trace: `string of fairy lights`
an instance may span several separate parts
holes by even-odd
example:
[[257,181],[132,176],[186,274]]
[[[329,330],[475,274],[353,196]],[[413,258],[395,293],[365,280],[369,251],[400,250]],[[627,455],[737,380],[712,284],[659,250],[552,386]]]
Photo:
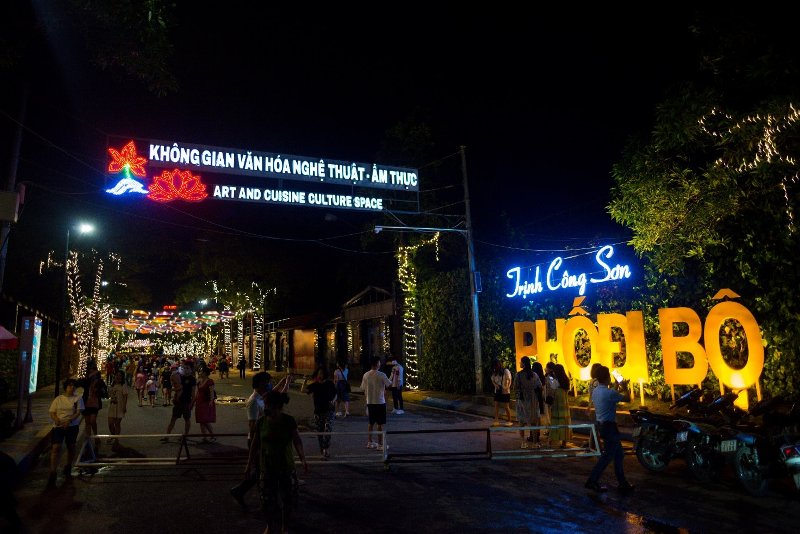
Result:
[[[698,122],[702,130],[723,143],[729,144],[735,142],[736,133],[755,128],[761,132],[750,159],[736,156],[729,158],[722,156],[715,161],[715,165],[738,174],[750,172],[763,165],[776,164],[784,164],[792,168],[794,172],[787,172],[782,175],[781,184],[790,234],[796,231],[794,212],[789,192],[790,184],[798,184],[800,173],[797,169],[797,162],[789,155],[782,152],[778,142],[782,134],[784,134],[800,120],[800,112],[789,102],[787,111],[781,115],[767,114],[748,115],[740,120],[729,114],[715,108],[707,115],[700,118]],[[731,123],[727,128],[717,129],[710,126],[712,120],[720,118]]]
[[418,389],[419,385],[418,381],[419,375],[417,337],[416,332],[418,320],[417,315],[417,283],[416,268],[412,259],[419,248],[434,244],[437,262],[439,258],[439,231],[429,238],[412,245],[399,246],[396,256],[398,260],[398,279],[403,292],[402,323],[403,347],[404,359],[406,364],[405,373],[407,386],[411,389]]

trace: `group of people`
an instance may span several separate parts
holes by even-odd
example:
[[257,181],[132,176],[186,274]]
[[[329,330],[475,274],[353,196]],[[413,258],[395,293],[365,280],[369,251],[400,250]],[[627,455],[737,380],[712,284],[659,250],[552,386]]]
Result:
[[[62,445],[67,444],[67,465],[62,469],[66,480],[71,477],[71,466],[75,461],[76,445],[80,422],[83,418],[86,438],[98,435],[97,419],[106,398],[108,402],[107,414],[109,434],[116,436],[122,433],[122,421],[126,414],[131,393],[131,383],[137,394],[138,406],[143,406],[143,389],[147,389],[149,405],[155,407],[155,399],[157,395],[156,376],[160,379],[164,407],[172,405],[172,414],[165,433],[170,434],[178,419],[184,418],[184,434],[190,432],[192,411],[195,410],[195,422],[200,425],[203,443],[209,443],[215,440],[212,424],[216,422],[216,394],[214,381],[210,378],[211,370],[202,360],[184,360],[174,363],[166,360],[163,368],[153,373],[159,364],[156,359],[144,361],[144,358],[133,373],[132,381],[128,381],[128,372],[124,366],[114,366],[112,375],[106,381],[102,376],[94,360],[87,361],[86,375],[80,379],[70,378],[63,382],[63,393],[54,399],[50,406],[49,413],[53,426],[51,437],[51,457],[48,484],[52,487],[56,481]],[[116,452],[121,448],[118,438],[111,438],[111,449]],[[101,442],[96,438],[93,442],[93,452],[97,455]],[[147,371],[151,372],[149,380],[144,381]],[[78,388],[84,388],[81,396],[76,393]],[[162,441],[169,441],[166,436]]]
[[[273,388],[269,373],[261,372],[253,376],[253,392],[246,402],[248,418],[248,460],[243,480],[229,491],[242,508],[246,506],[243,496],[262,479],[261,500],[268,523],[267,532],[280,531],[286,527],[296,506],[299,482],[295,466],[294,453],[299,457],[306,473],[308,469],[304,447],[294,418],[282,410],[289,401],[287,390],[294,377],[287,375]],[[312,396],[314,408],[314,424],[322,458],[330,458],[331,435],[335,417],[350,417],[350,400],[349,371],[345,362],[340,362],[332,376],[326,366],[319,367],[300,390]],[[394,413],[402,414],[403,367],[393,355],[386,360],[392,369],[389,376],[378,369],[382,359],[376,356],[370,360],[371,368],[362,378],[361,387],[366,397],[369,433],[367,443],[367,449],[383,450],[382,431],[386,421],[386,407],[385,390],[391,387],[394,404]],[[373,440],[373,429],[378,430],[377,441]]]
[[[494,419],[493,426],[514,426],[513,415],[510,407],[512,389],[515,393],[518,426],[550,426],[546,436],[550,446],[565,448],[572,437],[570,428],[571,420],[568,403],[569,379],[563,365],[549,361],[544,368],[538,361],[532,361],[527,357],[522,357],[521,362],[522,369],[513,376],[510,370],[503,367],[499,359],[494,359],[491,380],[494,387]],[[543,445],[541,432],[534,428],[526,439],[524,430],[520,430],[521,448],[537,448]],[[500,409],[504,410],[505,422],[500,421]]]
[[[551,447],[565,448],[571,437],[571,420],[568,402],[569,378],[563,366],[549,361],[545,367],[526,356],[521,359],[521,370],[512,377],[510,370],[504,368],[499,360],[494,360],[491,378],[495,390],[494,397],[495,405],[494,426],[500,426],[499,411],[504,408],[506,417],[505,426],[513,426],[510,404],[512,387],[516,394],[516,415],[520,427],[549,426],[548,440]],[[591,381],[589,387],[590,407],[595,411],[596,427],[603,444],[600,456],[585,485],[587,489],[598,492],[604,492],[608,489],[598,481],[606,467],[613,461],[619,492],[629,493],[634,489],[625,477],[623,466],[624,454],[621,443],[621,437],[616,422],[616,411],[618,402],[629,402],[630,398],[625,382],[612,382],[609,368],[596,362],[591,369]],[[519,431],[522,449],[541,447],[540,429],[529,429],[530,435],[525,438],[525,428]]]

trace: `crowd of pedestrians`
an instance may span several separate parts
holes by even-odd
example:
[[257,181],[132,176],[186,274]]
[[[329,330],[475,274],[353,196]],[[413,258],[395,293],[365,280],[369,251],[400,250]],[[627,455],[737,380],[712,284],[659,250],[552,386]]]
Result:
[[[70,476],[76,453],[76,439],[82,417],[87,437],[98,435],[97,418],[106,398],[109,435],[122,435],[122,422],[132,401],[130,397],[135,390],[137,407],[171,406],[171,415],[165,434],[171,434],[179,419],[183,419],[183,434],[190,434],[193,414],[203,436],[202,444],[216,441],[212,424],[216,423],[216,388],[212,374],[216,368],[221,380],[227,375],[232,363],[226,360],[181,359],[162,356],[113,356],[105,363],[106,379],[102,377],[94,362],[88,362],[86,375],[77,380],[69,379],[64,382],[64,393],[53,401],[50,411],[53,427],[49,485],[55,484],[63,444],[67,449],[67,463],[63,470],[65,478]],[[246,493],[261,480],[261,501],[269,519],[276,510],[283,519],[289,517],[296,502],[299,480],[295,470],[294,453],[300,458],[304,469],[308,468],[296,420],[283,410],[289,399],[287,392],[294,377],[288,373],[275,387],[268,372],[258,372],[252,378],[252,393],[246,403],[249,459],[242,481],[230,490],[231,496],[244,507]],[[544,366],[523,356],[520,370],[513,374],[496,359],[490,379],[494,389],[494,426],[549,427],[542,432],[538,429],[519,430],[521,448],[539,448],[545,437],[552,448],[566,448],[572,436],[567,393],[571,381],[562,365],[551,362]],[[383,431],[387,422],[386,390],[391,392],[393,414],[403,415],[404,368],[393,354],[384,360],[374,355],[370,360],[370,369],[362,375],[361,386],[365,399],[367,422],[367,449],[384,451]],[[332,375],[326,366],[319,367],[300,389],[313,397],[314,423],[321,457],[328,460],[336,417],[351,417],[349,370],[346,362],[340,362]],[[613,461],[620,491],[632,491],[622,472],[621,448],[614,418],[615,404],[625,398],[609,387],[608,369],[596,364],[592,369],[591,404],[597,416],[597,427],[604,443],[602,455],[585,486],[593,491],[606,491],[598,480],[606,466]],[[115,437],[109,441],[114,452],[120,449],[119,441]],[[101,443],[94,439],[95,454]],[[83,395],[75,394],[78,387],[83,387]],[[236,364],[242,378],[244,367]]]

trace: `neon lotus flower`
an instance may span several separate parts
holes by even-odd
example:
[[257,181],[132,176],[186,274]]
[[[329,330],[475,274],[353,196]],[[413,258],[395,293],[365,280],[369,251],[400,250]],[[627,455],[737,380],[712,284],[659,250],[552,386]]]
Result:
[[201,201],[209,195],[206,192],[206,185],[201,182],[199,176],[193,176],[189,170],[181,171],[177,168],[172,171],[163,171],[160,176],[155,176],[152,183],[149,188],[150,193],[147,198],[160,202],[168,202],[178,199],[195,202]]
[[147,162],[146,158],[137,155],[136,147],[133,141],[129,141],[120,152],[113,148],[108,149],[112,159],[108,167],[108,172],[113,173],[118,173],[126,169],[131,173],[137,176],[144,177],[146,173],[144,166]]

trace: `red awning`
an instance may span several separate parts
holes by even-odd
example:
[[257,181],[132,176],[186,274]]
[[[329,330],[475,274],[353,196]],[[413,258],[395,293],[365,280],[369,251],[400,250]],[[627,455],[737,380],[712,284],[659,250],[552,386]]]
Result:
[[5,328],[0,325],[0,350],[13,350],[18,348],[19,342],[18,338]]

